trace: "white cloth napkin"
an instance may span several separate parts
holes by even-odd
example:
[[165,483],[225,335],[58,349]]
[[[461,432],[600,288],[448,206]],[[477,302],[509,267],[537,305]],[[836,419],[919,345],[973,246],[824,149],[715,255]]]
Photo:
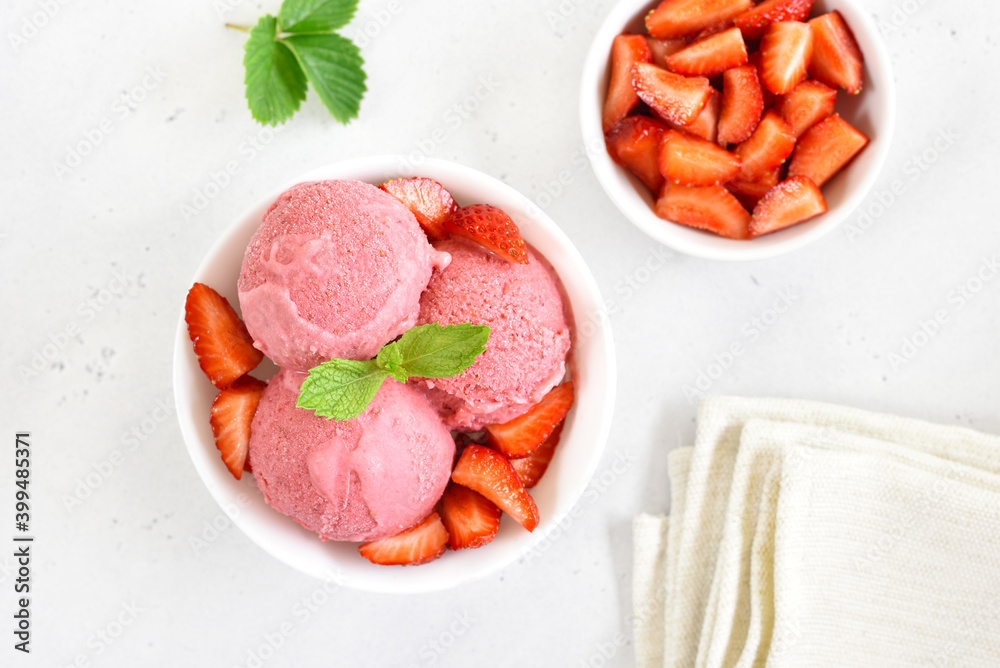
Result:
[[[712,398],[701,404],[695,449],[671,456],[672,517],[641,516],[636,519],[634,600],[636,607],[635,641],[638,666],[831,665],[850,665],[850,652],[822,653],[851,641],[867,657],[879,656],[869,646],[890,647],[923,628],[917,620],[936,613],[967,614],[973,601],[966,596],[960,609],[916,586],[911,564],[947,560],[955,549],[978,559],[979,569],[963,568],[979,582],[995,582],[1000,568],[1000,551],[987,548],[1000,526],[1000,439],[970,430],[810,402],[761,399]],[[884,623],[859,629],[846,623],[868,617],[848,614],[843,628],[829,619],[818,625],[799,609],[813,610],[800,582],[819,582],[803,569],[811,562],[781,561],[777,555],[808,555],[797,534],[784,527],[810,525],[815,536],[826,536],[823,527],[801,519],[821,515],[847,533],[828,536],[824,554],[837,554],[831,545],[857,550],[867,539],[900,533],[899,514],[930,479],[953,481],[964,491],[936,500],[949,508],[911,533],[912,545],[893,554],[910,554],[910,562],[895,565],[890,578],[876,569],[861,579],[856,561],[847,560],[848,574],[832,568],[823,596],[852,601],[858,586],[886,593],[902,581],[924,598],[911,618],[891,607],[895,599],[872,599],[869,616]],[[964,516],[958,509],[972,500],[956,471],[979,477],[975,500],[994,521],[977,524],[973,535],[962,533],[968,526],[951,526]],[[836,637],[828,647],[810,634],[848,628],[860,633],[859,638]],[[882,477],[870,478],[842,475],[863,461]],[[903,665],[897,654],[852,665]],[[972,622],[965,622],[965,637],[950,627],[948,642],[962,644]],[[830,490],[822,505],[803,490]],[[969,665],[978,655],[969,653],[949,665]],[[942,536],[955,536],[949,547],[939,549]],[[979,633],[979,642],[988,649],[990,633]],[[963,591],[960,574],[950,592]]]

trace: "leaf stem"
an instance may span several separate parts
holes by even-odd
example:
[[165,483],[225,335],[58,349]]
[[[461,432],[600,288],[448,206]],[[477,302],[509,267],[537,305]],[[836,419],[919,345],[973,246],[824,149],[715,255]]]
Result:
[[229,23],[225,23],[225,27],[232,29],[237,30],[248,33],[250,32],[250,28],[246,26],[238,25]]

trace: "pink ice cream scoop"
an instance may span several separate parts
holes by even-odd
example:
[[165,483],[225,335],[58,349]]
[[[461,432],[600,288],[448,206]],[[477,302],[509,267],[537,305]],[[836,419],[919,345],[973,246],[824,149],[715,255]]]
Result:
[[360,416],[348,421],[327,420],[294,405],[305,374],[282,369],[268,384],[252,422],[249,455],[253,475],[268,504],[326,540],[366,541],[400,533],[430,514],[449,480],[455,452],[454,440],[423,394],[390,378],[385,381],[369,407]]
[[330,358],[370,359],[382,346],[416,324],[420,296],[435,269],[448,265],[449,257],[431,247],[412,213],[396,199],[371,185],[357,181],[339,180],[298,184],[283,193],[270,208],[246,249],[238,285],[239,299],[245,323],[258,348],[281,367],[305,371]]
[[468,322],[490,326],[491,330],[486,351],[460,375],[451,378],[414,380],[452,429],[476,431],[487,425],[505,422],[524,413],[562,380],[571,340],[569,318],[558,279],[551,267],[537,252],[529,248],[529,263],[525,265],[508,262],[469,242],[457,238],[436,243],[436,249],[451,254],[452,261],[445,269],[435,274],[420,301],[419,324],[436,323],[444,325]]

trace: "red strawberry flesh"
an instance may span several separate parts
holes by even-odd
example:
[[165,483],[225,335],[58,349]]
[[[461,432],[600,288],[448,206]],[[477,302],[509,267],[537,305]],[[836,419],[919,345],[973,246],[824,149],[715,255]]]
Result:
[[430,240],[439,241],[447,236],[443,227],[444,221],[459,208],[450,193],[438,182],[428,178],[419,177],[395,179],[381,184],[379,188],[393,196],[412,212]]
[[495,504],[473,490],[451,482],[446,488],[441,500],[440,512],[441,518],[449,534],[449,545],[454,550],[479,547],[492,541],[497,534],[502,512]]
[[465,449],[452,473],[452,481],[479,493],[491,501],[529,531],[533,531],[537,527],[539,520],[538,511],[533,499],[525,489],[516,472],[506,458],[498,452],[488,447],[470,443]]
[[522,415],[502,424],[486,426],[486,443],[509,458],[523,457],[528,455],[542,444],[563,420],[572,406],[574,399],[574,390],[572,382],[567,382],[551,390],[535,405]]
[[213,289],[201,283],[195,283],[188,293],[185,305],[185,319],[200,367],[213,384],[220,389],[225,388],[256,367],[263,360],[263,353],[253,346],[253,340],[243,322],[227,300]]
[[448,532],[437,513],[433,512],[417,525],[399,534],[359,545],[360,554],[373,563],[383,565],[414,565],[426,563],[440,557],[445,551],[449,538]]
[[449,235],[469,239],[481,245],[507,261],[524,264],[529,262],[525,244],[516,225],[510,217],[499,208],[484,204],[475,204],[457,209],[444,223],[444,229]]
[[211,409],[210,425],[223,460],[231,474],[240,481],[242,473],[246,468],[247,457],[252,420],[267,383],[249,376],[244,376],[227,388],[220,391],[214,399]]

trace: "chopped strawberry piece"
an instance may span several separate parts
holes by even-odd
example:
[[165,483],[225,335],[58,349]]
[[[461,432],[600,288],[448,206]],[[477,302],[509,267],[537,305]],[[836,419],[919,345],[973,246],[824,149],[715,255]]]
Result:
[[834,112],[837,95],[836,90],[816,81],[808,80],[802,82],[789,93],[781,98],[777,108],[783,119],[789,124],[795,137],[799,138],[811,127]]
[[816,124],[802,136],[789,165],[789,176],[805,176],[811,179],[817,186],[821,187],[850,162],[869,143],[869,137],[845,121],[837,114],[833,114],[824,120]]
[[747,140],[756,128],[762,115],[764,107],[762,90],[757,70],[754,66],[749,64],[723,72],[723,89],[719,119],[717,140],[720,145],[737,144]]
[[716,141],[718,134],[718,121],[721,105],[721,95],[713,89],[705,106],[690,125],[684,126],[668,123],[670,127],[687,132],[712,142]]
[[606,135],[606,143],[610,156],[619,164],[633,172],[655,195],[663,184],[663,177],[658,168],[658,156],[660,140],[666,128],[661,122],[645,116],[628,116]]
[[662,68],[666,68],[666,58],[675,53],[687,47],[688,43],[687,40],[681,38],[671,39],[657,39],[647,35],[647,43],[651,52],[652,58],[652,63]]
[[438,182],[428,178],[416,177],[418,178],[401,178],[382,183],[379,188],[396,198],[411,211],[430,240],[435,241],[443,240],[447,236],[443,226],[448,217],[458,209],[458,205],[448,191]]
[[659,168],[666,179],[677,184],[691,186],[704,186],[728,182],[740,172],[741,163],[737,156],[709,141],[680,131],[668,130],[662,137],[659,158]]
[[608,132],[627,115],[640,100],[632,84],[632,67],[639,62],[651,62],[652,55],[645,37],[641,35],[622,34],[615,37],[611,49],[611,73],[602,116],[603,131]]
[[741,203],[748,211],[752,211],[756,205],[768,191],[779,183],[782,169],[779,167],[767,174],[761,179],[757,181],[746,181],[734,180],[729,182],[724,185]]
[[815,18],[810,21],[814,35],[814,43],[812,59],[809,70],[810,76],[833,88],[842,88],[851,94],[859,94],[863,85],[863,55],[849,27],[838,10]]
[[813,50],[813,34],[810,24],[790,21],[773,23],[768,27],[761,41],[760,49],[761,57],[761,78],[766,88],[777,96],[789,93],[806,77]]
[[218,393],[213,402],[211,409],[210,423],[217,447],[221,453],[222,458],[230,472],[239,481],[246,466],[251,424],[266,383],[250,376],[244,376]]
[[701,40],[668,57],[666,61],[669,70],[687,76],[715,76],[729,69],[745,64],[748,58],[747,49],[739,28],[732,28]]
[[733,27],[733,23],[731,19],[730,20],[722,21],[707,27],[698,32],[691,40],[692,43],[700,41],[729,29]]
[[750,225],[751,236],[756,237],[783,229],[810,219],[827,211],[827,205],[819,187],[808,178],[803,176],[794,176],[782,182],[770,190],[759,202],[754,209]]
[[[761,88],[764,108],[769,109],[774,108],[777,97],[761,83]],[[762,54],[759,49],[750,53],[747,63],[752,65],[757,69],[758,77],[760,77],[762,62]]]
[[448,484],[441,500],[440,515],[450,537],[449,541],[450,547],[454,550],[479,547],[488,543],[496,536],[501,517],[501,510],[493,503],[475,491],[452,482]]
[[656,38],[671,38],[691,36],[708,27],[728,21],[748,10],[752,5],[752,0],[664,0],[646,16],[645,23],[649,34]]
[[632,68],[633,84],[640,98],[658,115],[665,120],[680,125],[689,125],[703,109],[711,93],[712,88],[707,78],[699,77],[688,78],[663,69],[649,63],[638,63]]
[[526,457],[509,460],[526,489],[534,488],[546,471],[554,455],[556,447],[560,440],[563,424],[559,424],[543,444]]
[[563,420],[574,402],[574,390],[572,382],[567,382],[549,391],[541,400],[524,414],[503,424],[486,426],[486,440],[488,445],[502,453],[509,458],[525,457],[541,445]]
[[437,513],[433,511],[429,516],[412,528],[395,535],[359,545],[360,554],[373,563],[381,565],[413,565],[426,563],[440,557],[445,551],[449,538],[448,532]]
[[481,245],[507,261],[526,265],[529,261],[525,244],[516,225],[510,217],[499,208],[484,204],[474,204],[456,210],[444,223],[444,230],[450,235],[469,239]]
[[772,23],[787,21],[803,21],[809,14],[812,8],[813,0],[766,0],[734,19],[734,24],[742,30],[744,38],[749,39],[760,38]]
[[768,110],[749,139],[737,146],[734,152],[742,159],[742,167],[737,179],[744,181],[759,181],[772,171],[784,163],[795,147],[795,138],[789,125],[774,110]]
[[243,322],[226,299],[213,289],[201,283],[195,283],[188,293],[185,305],[185,319],[200,368],[217,388],[224,389],[257,366],[263,360],[263,353],[253,346],[253,340]]
[[721,185],[698,187],[681,186],[666,182],[655,206],[655,212],[659,217],[692,227],[712,232],[721,236],[734,239],[745,239],[749,237],[748,225],[750,220],[750,215],[733,195]]
[[485,446],[473,444],[467,446],[452,473],[452,481],[479,493],[494,503],[529,531],[533,531],[538,525],[539,519],[537,507],[507,459],[498,452]]

